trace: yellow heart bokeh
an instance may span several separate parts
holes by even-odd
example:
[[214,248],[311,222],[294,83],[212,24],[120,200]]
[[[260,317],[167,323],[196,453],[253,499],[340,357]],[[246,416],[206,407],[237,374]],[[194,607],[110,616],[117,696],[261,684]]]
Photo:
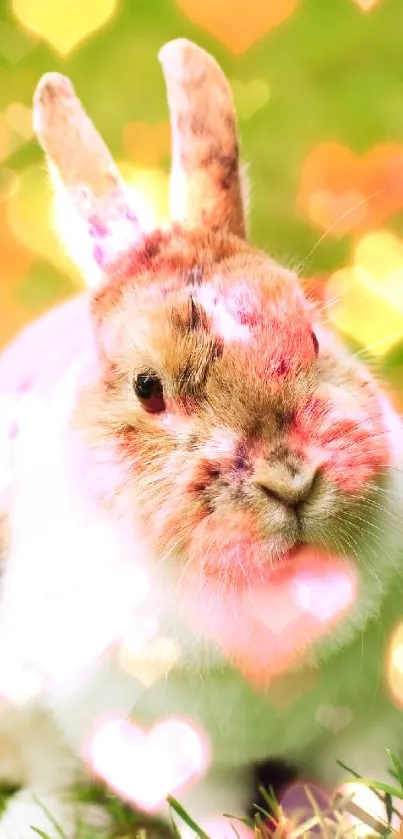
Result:
[[28,141],[33,134],[32,119],[32,112],[30,108],[19,102],[11,102],[0,114],[0,161],[5,159]]
[[[15,237],[31,252],[36,254],[60,270],[80,286],[82,281],[78,270],[67,255],[59,239],[56,224],[52,190],[42,165],[27,168],[19,177],[18,186],[10,196],[7,202],[7,221]],[[158,170],[139,169],[124,161],[119,166],[122,176],[130,188],[134,190],[135,204],[139,203],[139,214],[147,229],[151,229],[155,226],[164,222],[168,216],[168,180],[166,175]]]
[[49,0],[12,0],[12,7],[15,15],[22,26],[47,42],[62,55],[66,55],[82,41],[109,21],[117,8],[117,0],[62,0],[55,2],[49,2]]
[[280,24],[290,16],[297,6],[299,0],[252,0],[194,0],[177,0],[178,5],[186,16],[195,24],[217,39],[235,54],[241,54],[272,29]]
[[59,240],[53,225],[53,198],[50,186],[42,164],[27,168],[19,177],[19,185],[7,202],[7,217],[9,225],[16,238],[29,250],[53,265],[78,283],[79,279],[78,272],[66,254]]
[[399,623],[394,630],[389,645],[387,668],[387,681],[393,698],[398,706],[403,707],[403,623]]
[[19,240],[14,234],[8,222],[6,209],[7,205],[6,201],[0,201],[0,251],[1,255],[0,268],[0,286],[9,287],[16,281],[23,277],[33,260],[32,253],[24,247]]
[[248,120],[266,105],[270,97],[270,89],[268,83],[261,79],[253,79],[245,82],[236,80],[230,80],[230,84],[234,98],[237,114],[240,119]]
[[119,661],[122,668],[131,675],[138,679],[141,683],[148,687],[161,678],[166,677],[168,673],[177,663],[181,656],[180,650],[174,640],[164,637],[155,637],[139,649],[131,648],[130,643],[124,641],[119,650]]
[[361,10],[365,12],[369,11],[382,0],[353,0],[353,1]]
[[168,177],[165,173],[158,169],[148,169],[137,167],[125,161],[118,163],[119,169],[125,182],[137,195],[140,205],[139,209],[140,215],[140,223],[144,220],[145,225],[148,230],[154,227],[165,223],[168,219],[169,214],[168,209]]
[[329,309],[329,316],[338,328],[364,346],[375,356],[383,356],[403,335],[403,242],[390,231],[380,230],[366,235],[359,241],[355,249],[353,264],[333,274],[328,284],[328,295],[333,301]]
[[0,347],[6,346],[8,342],[13,338],[20,329],[26,325],[27,321],[27,311],[19,302],[15,300],[14,291],[14,284],[6,285],[3,281],[3,277],[0,277]]
[[20,102],[12,102],[7,107],[4,113],[5,118],[9,127],[27,141],[33,134],[33,128],[32,109]]

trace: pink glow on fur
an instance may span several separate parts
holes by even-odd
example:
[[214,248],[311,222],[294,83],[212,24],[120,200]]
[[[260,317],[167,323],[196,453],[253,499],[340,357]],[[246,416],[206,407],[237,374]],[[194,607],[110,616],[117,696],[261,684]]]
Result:
[[[205,578],[201,596],[200,575],[189,576],[186,603],[186,617],[196,629],[217,644],[226,658],[235,664],[248,679],[257,685],[262,685],[286,671],[289,666],[297,661],[304,650],[327,634],[355,604],[357,581],[354,574],[340,557],[321,554],[318,550],[306,548],[287,560],[264,580],[252,579],[242,590],[229,585],[230,597],[223,597],[218,579]],[[248,546],[244,543],[237,547],[241,553]],[[246,554],[243,562],[248,563]],[[310,585],[312,594],[307,590]]]
[[[149,590],[149,581],[143,570],[134,565],[124,573],[117,574],[112,585],[109,575],[105,580],[101,577],[91,581],[96,592],[92,600],[88,601],[89,580],[80,579],[84,592],[82,601],[76,594],[74,615],[71,614],[71,592],[53,591],[44,609],[39,614],[36,609],[34,618],[30,617],[34,608],[30,602],[30,591],[27,591],[26,620],[31,620],[30,649],[35,666],[46,684],[56,689],[74,682],[85,669],[105,654],[111,647],[120,642],[127,628],[127,616],[129,609],[142,609]],[[142,643],[142,626],[139,621],[136,626],[138,643]],[[18,638],[15,653],[18,661]]]
[[346,410],[345,406],[338,406],[320,397],[314,397],[299,410],[294,431],[291,436],[291,442],[294,448],[311,451],[312,455],[318,456],[324,466],[326,474],[335,485],[347,493],[353,493],[361,490],[366,482],[388,466],[391,454],[387,431],[379,405],[372,415],[367,411],[357,409],[353,410]]
[[348,575],[340,573],[340,569],[328,572],[324,578],[309,570],[299,572],[293,580],[291,585],[293,598],[305,613],[313,615],[319,622],[326,623],[339,613],[340,604],[348,604],[354,601],[353,579]]
[[226,297],[226,304],[231,315],[240,323],[251,327],[262,326],[265,316],[265,312],[262,303],[257,294],[246,282],[239,282],[231,288]]
[[284,377],[293,377],[302,370],[307,369],[316,361],[309,313],[296,287],[292,290],[275,284],[273,289],[250,289],[242,282],[224,291],[221,296],[215,293],[226,313],[226,317],[237,326],[232,335],[249,334],[248,342],[240,341],[236,349],[238,362],[244,359],[245,369],[249,369],[267,385],[274,389],[282,385]]
[[101,724],[94,734],[89,749],[89,762],[96,774],[121,796],[149,812],[160,809],[168,795],[183,792],[186,787],[193,783],[205,773],[210,762],[209,751],[206,737],[189,720],[167,719],[154,725],[147,733],[138,724],[121,719],[113,719]]
[[218,461],[221,468],[227,464],[231,463],[236,444],[238,439],[236,434],[231,430],[223,427],[213,431],[208,441],[203,444],[201,448],[202,454],[206,461]]
[[399,414],[388,400],[383,394],[379,394],[379,402],[381,407],[383,424],[388,436],[388,441],[391,458],[399,462],[402,456],[403,450],[403,429]]
[[13,420],[10,425],[8,434],[11,440],[15,440],[18,435],[19,431],[19,426],[17,420]]
[[166,429],[170,432],[176,435],[180,435],[182,433],[186,435],[189,430],[189,420],[187,416],[179,413],[177,410],[175,412],[167,410],[166,412],[159,414],[155,414],[154,419],[155,423]]
[[310,327],[305,309],[300,299],[289,296],[283,290],[273,302],[267,291],[267,300],[262,290],[252,289],[243,281],[225,288],[219,289],[216,282],[203,284],[197,291],[196,297],[212,320],[213,329],[227,343],[235,343],[243,345],[247,354],[246,367],[252,369],[254,373],[264,380],[272,379],[274,383],[285,375],[296,371],[312,363],[314,357],[314,353]]
[[29,391],[39,396],[47,396],[61,380],[74,358],[85,357],[93,340],[93,331],[89,316],[88,299],[80,295],[52,310],[27,327],[0,355],[0,394],[20,394]]
[[238,341],[247,344],[251,339],[251,332],[249,326],[241,322],[236,312],[233,313],[229,310],[226,298],[223,294],[220,294],[212,283],[208,283],[201,286],[195,295],[196,298],[211,318],[215,332],[227,342]]

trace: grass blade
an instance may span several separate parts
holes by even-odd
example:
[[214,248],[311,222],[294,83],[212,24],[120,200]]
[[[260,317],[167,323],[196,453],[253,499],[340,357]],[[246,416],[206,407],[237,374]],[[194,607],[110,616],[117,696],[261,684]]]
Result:
[[368,779],[362,778],[357,778],[355,782],[359,784],[367,786],[375,791],[379,791],[385,793],[393,798],[394,797],[398,798],[399,800],[403,800],[403,791],[386,783],[374,781]]
[[[60,825],[50,812],[44,803],[33,794],[32,797],[35,802],[43,811],[58,834],[61,839],[68,839],[68,836]],[[47,837],[45,833],[45,839],[50,839]]]
[[385,796],[385,807],[387,818],[388,823],[388,827],[391,827],[392,820],[393,814],[393,803],[392,799],[390,795],[386,793]]
[[167,801],[169,805],[176,813],[193,831],[200,839],[211,839],[197,824],[177,800],[171,796],[167,796]]
[[232,814],[227,813],[223,813],[223,817],[229,819],[233,819],[240,822],[244,824],[248,827],[252,829],[253,829],[254,825],[254,824],[253,820],[247,817],[242,817],[236,816]]
[[389,750],[387,750],[387,753],[394,770],[394,775],[398,781],[403,792],[403,767],[399,759],[396,754]]

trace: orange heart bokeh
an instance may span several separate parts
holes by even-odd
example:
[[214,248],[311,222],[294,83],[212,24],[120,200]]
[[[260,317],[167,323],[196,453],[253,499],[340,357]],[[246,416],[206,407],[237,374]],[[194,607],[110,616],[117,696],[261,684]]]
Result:
[[300,211],[321,229],[326,229],[334,235],[340,236],[354,230],[363,232],[381,224],[389,217],[403,208],[403,146],[396,144],[386,144],[375,146],[362,157],[355,155],[348,147],[335,143],[325,143],[317,146],[306,159],[302,169],[298,202]]
[[169,123],[166,121],[153,124],[138,122],[131,122],[124,127],[123,134],[123,148],[130,159],[132,159],[137,166],[144,166],[148,168],[158,167],[162,160],[169,157],[171,152],[171,132]]
[[177,0],[177,4],[186,16],[195,24],[217,39],[236,55],[244,52],[258,40],[289,17],[297,7],[298,0],[242,0],[205,0],[201,4],[200,0]]

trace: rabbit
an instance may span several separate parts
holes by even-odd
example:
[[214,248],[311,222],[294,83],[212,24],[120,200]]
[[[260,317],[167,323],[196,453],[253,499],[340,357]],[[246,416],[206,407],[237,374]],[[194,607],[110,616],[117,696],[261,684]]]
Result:
[[[169,223],[153,229],[65,77],[49,72],[40,81],[34,97],[34,127],[49,162],[61,238],[89,287],[30,324],[2,353],[0,364],[1,422],[1,542],[2,576],[0,615],[0,778],[19,785],[0,818],[0,839],[29,839],[32,824],[52,838],[58,834],[54,819],[70,839],[76,835],[76,809],[68,790],[95,777],[138,807],[167,816],[166,795],[174,794],[203,828],[214,836],[224,812],[243,817],[250,803],[253,764],[269,759],[287,761],[299,775],[332,790],[344,778],[338,759],[367,774],[384,771],[385,748],[403,746],[402,716],[385,677],[392,634],[402,616],[400,574],[403,549],[403,438],[401,421],[386,390],[342,342],[296,273],[247,242],[247,196],[240,163],[236,122],[229,85],[215,60],[194,43],[178,38],[162,46],[159,57],[166,82],[173,141]],[[151,769],[147,761],[148,744],[155,759]]]

